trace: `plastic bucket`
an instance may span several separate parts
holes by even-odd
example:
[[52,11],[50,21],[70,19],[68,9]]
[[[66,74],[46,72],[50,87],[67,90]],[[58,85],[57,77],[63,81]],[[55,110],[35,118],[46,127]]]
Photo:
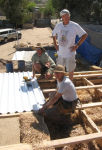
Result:
[[11,61],[8,61],[6,64],[6,72],[13,72],[13,65]]
[[19,60],[18,63],[18,68],[20,71],[24,71],[25,69],[25,61],[23,60]]

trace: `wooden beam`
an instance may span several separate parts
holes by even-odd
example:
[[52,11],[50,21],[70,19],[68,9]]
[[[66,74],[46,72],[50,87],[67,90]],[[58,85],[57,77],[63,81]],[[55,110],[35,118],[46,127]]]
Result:
[[[96,70],[94,71],[86,71],[74,72],[74,75],[80,75],[80,74],[82,75],[85,74],[83,75],[88,74],[98,74],[102,73],[102,70]],[[36,77],[38,77],[42,74],[36,74]],[[68,73],[67,74],[68,76]]]
[[101,85],[97,85],[89,86],[82,86],[76,87],[76,91],[77,90],[89,89],[93,89],[102,88],[102,83]]
[[[87,115],[85,110],[82,110],[80,111],[82,119],[86,121],[83,122],[86,123],[87,121],[87,123],[94,132],[96,132],[101,133],[101,132],[96,125],[88,115]],[[96,141],[102,148],[102,139],[97,139]]]
[[98,133],[96,133],[84,135],[80,136],[72,137],[62,139],[47,141],[43,141],[43,143],[39,144],[39,148],[43,148],[58,147],[65,147],[63,146],[70,144],[68,145],[76,144],[80,143],[87,142],[98,139],[102,139],[102,132]]
[[53,79],[41,79],[37,81],[39,82],[38,83],[44,82],[43,83],[49,82],[49,84],[55,82],[57,80]]
[[76,109],[83,109],[96,107],[102,107],[102,102],[95,102],[93,103],[83,104],[79,106],[76,107]]
[[58,91],[55,89],[43,89],[42,92],[44,93],[48,93]]
[[[102,83],[101,85],[97,85],[89,86],[83,86],[75,87],[77,91],[78,90],[91,89],[93,89],[102,88]],[[42,89],[43,93],[47,93],[56,91],[56,89],[43,89],[43,91]]]
[[8,118],[15,117],[19,117],[21,115],[18,113],[14,114],[2,114],[1,113],[0,118]]
[[83,81],[88,85],[93,85],[91,86],[95,85],[90,81],[85,78],[83,78]]
[[[94,72],[95,74],[90,73],[88,74],[89,73],[84,74],[86,73],[80,73],[82,72],[78,73],[74,73],[73,79],[74,78],[78,78],[87,77],[85,78],[92,77],[102,77],[102,70],[101,72],[97,73],[99,72]],[[44,79],[40,79],[42,80],[38,80],[38,82],[45,82],[49,80]],[[55,81],[55,77],[53,75],[53,78],[48,81],[50,82],[54,82]],[[41,74],[37,74],[36,77],[38,78],[40,75]],[[68,75],[67,71],[65,75],[68,76],[69,74]]]
[[102,70],[102,68],[98,66],[94,65],[92,65],[91,67],[90,65],[90,70]]
[[87,114],[85,110],[81,110],[81,116],[84,121],[85,119],[84,123],[86,123],[87,121],[87,123],[94,132],[96,132],[100,133],[100,131],[97,127],[96,125],[92,120]]
[[20,144],[17,144],[4,146],[0,146],[0,150],[33,150],[31,145],[29,144],[24,143]]
[[102,73],[102,70],[98,70],[96,71],[84,71],[78,72],[74,72],[74,75],[83,74],[97,74]]
[[[95,89],[95,97],[97,97],[97,99],[100,99],[100,96],[102,96],[102,92],[101,89]],[[88,85],[90,85],[94,86],[94,84],[90,81],[85,78],[83,78],[84,82]]]
[[83,74],[84,75],[79,74],[81,75],[74,75],[73,78],[79,78],[86,77],[84,78],[93,77],[102,77],[102,74],[85,74],[87,75]]

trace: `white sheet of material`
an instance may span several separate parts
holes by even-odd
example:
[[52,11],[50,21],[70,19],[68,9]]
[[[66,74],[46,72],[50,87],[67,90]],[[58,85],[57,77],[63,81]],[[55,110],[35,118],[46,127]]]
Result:
[[36,51],[16,51],[14,54],[13,58],[11,59],[14,60],[18,60],[31,61],[31,59],[33,55]]
[[21,72],[15,73],[16,72],[12,73],[0,73],[0,113],[2,114],[11,113],[20,112],[29,111],[33,111],[31,110],[37,111],[41,108],[45,101],[44,95],[43,94],[40,88],[36,79],[37,78],[32,79],[31,84],[28,86],[26,82],[24,81],[23,76],[28,76],[26,77],[31,78],[32,74],[31,72]]

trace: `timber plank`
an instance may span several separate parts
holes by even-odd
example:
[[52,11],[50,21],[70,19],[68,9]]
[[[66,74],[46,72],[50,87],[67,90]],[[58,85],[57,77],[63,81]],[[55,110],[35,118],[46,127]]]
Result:
[[1,150],[33,150],[31,145],[29,144],[24,144],[26,143],[22,144],[17,144],[5,146],[1,146],[0,149]]
[[75,78],[87,77],[85,78],[89,77],[102,77],[102,74],[81,74],[83,75],[79,74],[81,75],[74,75],[74,79]]
[[[102,88],[102,83],[101,85],[97,85],[89,86],[83,86],[75,87],[77,91],[78,90],[89,89],[93,89]],[[43,89],[43,91],[42,89],[43,93],[47,93],[56,91],[56,89]]]
[[93,103],[83,104],[75,108],[78,109],[83,109],[95,107],[102,107],[102,102],[95,102]]
[[91,128],[94,132],[96,132],[100,133],[100,131],[96,125],[92,120],[87,114],[85,110],[81,110],[81,116],[84,121],[85,119],[85,124],[87,121],[87,123]]
[[42,141],[44,142],[40,144],[42,145],[38,145],[42,148],[46,148],[55,147],[62,147],[69,144],[69,145],[76,144],[84,142],[87,142],[98,139],[102,139],[102,132],[98,133],[96,133],[84,135],[73,137],[65,138],[56,140],[46,141]]
[[97,74],[102,73],[102,67],[101,70],[88,71],[75,72],[74,73],[75,75],[80,74],[95,74],[93,73]]

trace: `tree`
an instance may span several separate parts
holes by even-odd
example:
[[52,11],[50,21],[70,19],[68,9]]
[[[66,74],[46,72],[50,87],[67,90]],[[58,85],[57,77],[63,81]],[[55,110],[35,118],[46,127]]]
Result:
[[14,23],[14,26],[16,26],[24,23],[26,18],[28,14],[28,11],[32,9],[33,6],[34,8],[35,4],[34,2],[34,4],[30,2],[28,1],[30,0],[0,0],[0,5],[2,10],[4,11],[7,18],[7,20],[8,18],[13,25]]
[[27,8],[29,12],[33,12],[36,5],[34,2],[29,2],[27,6]]
[[93,1],[91,9],[92,10],[91,15],[94,21],[98,22],[98,23],[102,24],[102,1],[100,0],[101,1],[97,0],[96,0],[94,1]]
[[47,17],[55,14],[55,10],[52,4],[52,0],[48,0],[47,4],[46,4],[45,8],[43,8],[40,10],[44,13],[45,17]]

